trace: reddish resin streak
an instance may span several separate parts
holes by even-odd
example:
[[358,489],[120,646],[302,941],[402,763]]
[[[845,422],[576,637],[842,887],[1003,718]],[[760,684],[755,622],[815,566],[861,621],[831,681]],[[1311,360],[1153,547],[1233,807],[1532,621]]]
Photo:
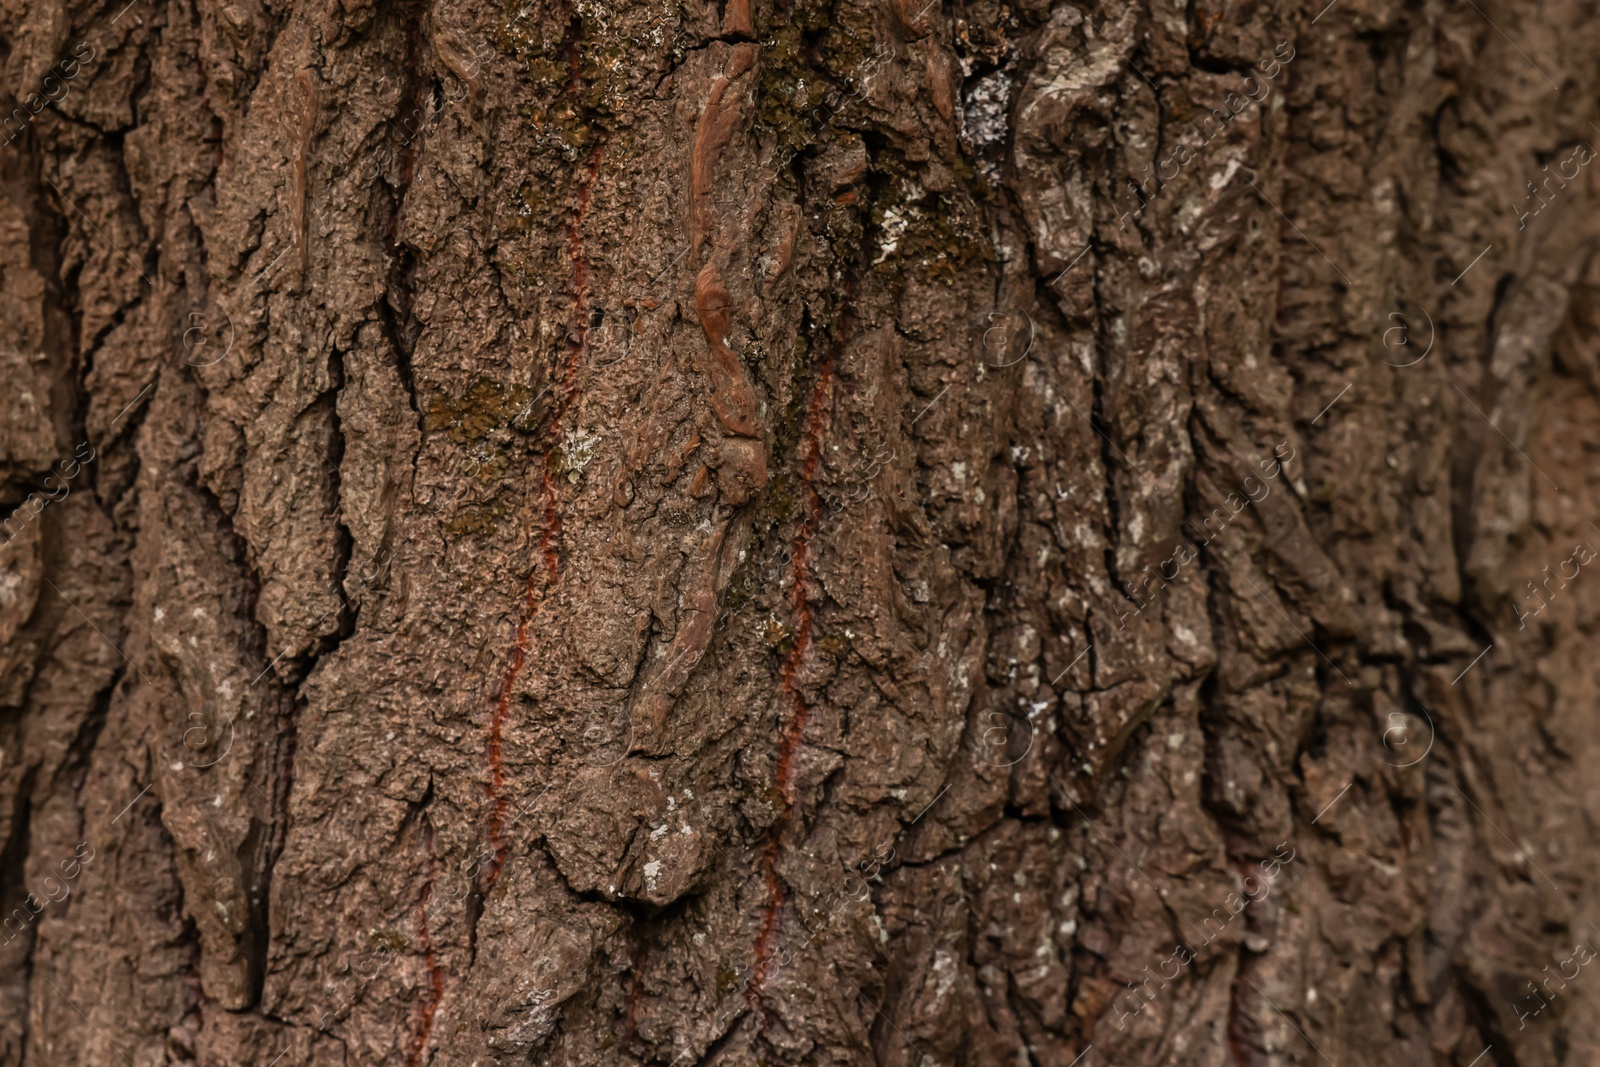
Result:
[[554,410],[539,440],[544,453],[540,484],[542,512],[539,547],[543,568],[535,567],[528,577],[519,613],[514,645],[493,706],[487,750],[490,775],[487,793],[492,803],[489,836],[493,857],[486,880],[485,894],[494,887],[503,868],[507,847],[503,834],[508,802],[503,789],[505,777],[502,754],[503,731],[515,685],[528,657],[530,629],[545,589],[553,585],[559,574],[561,529],[555,469],[556,447],[563,432],[563,420],[577,397],[578,374],[586,347],[588,308],[588,265],[584,247],[582,227],[589,210],[602,159],[603,140],[596,140],[573,211],[569,214],[566,236],[571,269],[571,286],[566,353],[555,394]]
[[419,1067],[430,1036],[435,1014],[443,996],[444,982],[443,971],[439,964],[428,925],[428,907],[431,901],[436,872],[436,861],[433,854],[432,829],[425,834],[429,854],[427,879],[415,909],[417,940],[424,950],[429,974],[429,986],[428,997],[422,1005],[420,1027],[411,1049],[408,1061],[410,1067]]
[[[484,895],[493,889],[502,871],[507,853],[504,831],[508,802],[504,794],[503,733],[515,684],[529,657],[531,628],[545,590],[554,584],[560,569],[560,521],[555,480],[555,448],[561,439],[564,419],[577,396],[578,373],[586,347],[589,270],[583,242],[583,226],[593,199],[593,189],[599,175],[604,141],[597,136],[573,210],[569,214],[566,233],[571,275],[568,340],[551,416],[538,442],[544,451],[540,482],[542,515],[538,549],[544,568],[535,567],[528,577],[518,615],[514,644],[492,708],[486,756],[489,767],[488,797],[491,802],[489,838],[493,856],[485,881]],[[409,1067],[417,1067],[431,1029],[435,1011],[443,996],[443,974],[436,964],[424,910],[433,890],[432,846],[430,833],[430,873],[418,914],[420,937],[427,949],[430,972],[430,1000],[424,1005],[421,1029],[414,1045]],[[568,92],[578,95],[580,66],[577,40],[572,45],[572,77]]]
[[780,671],[780,689],[790,707],[790,717],[782,737],[776,774],[782,809],[762,853],[761,868],[768,890],[768,903],[755,949],[756,961],[749,989],[751,1002],[764,1017],[761,997],[772,959],[774,940],[784,896],[783,885],[777,869],[783,850],[782,834],[788,826],[796,799],[795,786],[799,748],[810,709],[798,686],[798,676],[813,639],[813,617],[807,593],[810,575],[809,544],[821,516],[822,502],[815,484],[822,460],[822,443],[832,362],[826,360],[820,367],[809,400],[799,486],[809,514],[796,533],[791,568],[794,626],[792,647]]
[[1242,996],[1239,987],[1238,979],[1242,976],[1242,959],[1240,969],[1230,990],[1229,1007],[1226,1024],[1226,1044],[1231,1067],[1247,1067],[1248,1062],[1245,1052],[1245,1040],[1242,1031],[1243,1015],[1241,1009]]
[[623,1050],[631,1048],[637,1039],[637,1019],[643,991],[644,965],[648,950],[642,943],[635,952],[631,968],[633,976],[626,1004]]
[[[1244,1029],[1246,1018],[1242,1009],[1243,995],[1240,982],[1249,982],[1244,972],[1246,959],[1246,954],[1241,951],[1234,979],[1230,986],[1229,1006],[1225,1025],[1226,1045],[1232,1067],[1248,1067],[1249,1059],[1247,1055],[1248,1041]],[[1250,864],[1237,860],[1235,865],[1242,877],[1249,878],[1253,874]],[[1253,914],[1246,918],[1247,930]]]

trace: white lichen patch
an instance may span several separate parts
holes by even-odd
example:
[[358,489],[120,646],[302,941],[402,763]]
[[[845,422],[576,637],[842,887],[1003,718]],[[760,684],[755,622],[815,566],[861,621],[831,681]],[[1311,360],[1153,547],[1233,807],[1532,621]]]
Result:
[[902,214],[898,207],[892,206],[884,210],[881,222],[882,236],[879,253],[875,259],[874,264],[881,263],[897,250],[899,242],[909,225],[910,220],[907,215]]
[[598,447],[603,438],[586,430],[575,429],[567,432],[562,447],[563,465],[570,481],[576,482],[585,470],[598,455]]
[[1008,130],[1007,118],[1013,87],[1003,71],[997,71],[977,80],[968,92],[964,108],[965,131],[969,140],[975,148],[981,149],[1005,142]]

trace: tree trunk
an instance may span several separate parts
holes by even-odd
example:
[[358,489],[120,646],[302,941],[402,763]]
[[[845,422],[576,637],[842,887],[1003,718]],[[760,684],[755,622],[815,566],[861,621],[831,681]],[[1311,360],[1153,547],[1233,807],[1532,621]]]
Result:
[[1072,1],[657,4],[40,2],[0,7],[10,112],[0,156],[0,361],[0,706],[0,1064],[430,1064],[1335,1065],[1551,1066],[1600,1060],[1595,756],[1600,524],[1600,276],[1592,198],[1600,23],[1573,1],[1079,6]]

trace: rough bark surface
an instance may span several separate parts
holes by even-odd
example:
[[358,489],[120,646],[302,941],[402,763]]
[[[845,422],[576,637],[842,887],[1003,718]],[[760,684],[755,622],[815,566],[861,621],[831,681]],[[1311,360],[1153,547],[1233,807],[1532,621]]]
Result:
[[1536,1067],[1600,1062],[1596,835],[1600,600],[1600,280],[1594,186],[1600,21],[1575,0],[1126,3],[986,0],[680,3],[10,0],[0,3],[7,141],[0,148],[0,909],[0,1065],[362,1064],[1405,1065]]

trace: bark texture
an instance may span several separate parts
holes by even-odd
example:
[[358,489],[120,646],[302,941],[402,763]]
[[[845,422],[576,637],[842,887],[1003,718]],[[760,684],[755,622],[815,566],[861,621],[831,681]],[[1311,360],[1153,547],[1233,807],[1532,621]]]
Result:
[[1595,893],[1600,599],[1600,280],[1594,186],[1600,21],[1578,0],[1100,3],[1048,0],[511,1],[3,0],[5,140],[0,157],[0,883],[0,1065],[749,1064],[1538,1067],[1600,1063],[1600,894]]

